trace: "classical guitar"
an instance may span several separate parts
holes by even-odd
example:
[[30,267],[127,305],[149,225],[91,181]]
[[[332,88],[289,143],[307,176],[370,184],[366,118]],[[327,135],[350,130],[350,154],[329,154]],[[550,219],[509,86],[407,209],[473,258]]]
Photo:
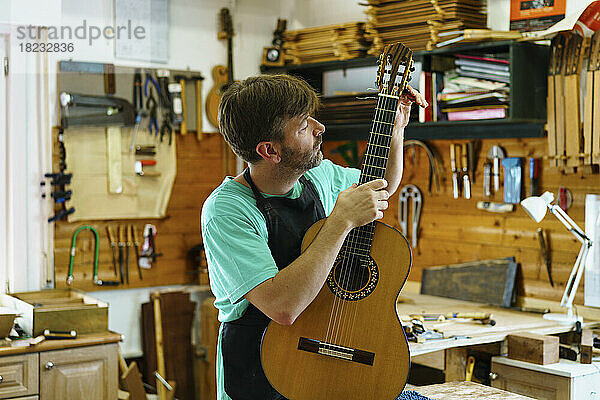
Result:
[[[409,372],[410,358],[408,344],[395,308],[398,295],[409,273],[411,262],[411,250],[405,237],[392,227],[376,221],[352,230],[347,237],[324,286],[315,299],[290,327],[271,322],[264,333],[261,348],[261,356],[264,372],[275,389],[286,397],[293,400],[336,399],[370,399],[393,400],[402,392]],[[363,161],[359,184],[384,177],[390,148],[392,132],[400,95],[406,87],[412,68],[412,50],[399,43],[386,46],[380,57],[377,78],[379,93],[368,144]],[[314,239],[325,221],[321,220],[311,227],[305,235],[302,246],[303,252]]]
[[218,128],[218,109],[222,92],[227,85],[233,82],[233,59],[232,40],[234,33],[232,20],[230,12],[228,8],[222,8],[220,12],[220,20],[222,29],[218,36],[221,39],[227,39],[227,66],[219,65],[215,66],[212,70],[213,86],[207,95],[206,106],[205,105],[208,120],[214,127]]

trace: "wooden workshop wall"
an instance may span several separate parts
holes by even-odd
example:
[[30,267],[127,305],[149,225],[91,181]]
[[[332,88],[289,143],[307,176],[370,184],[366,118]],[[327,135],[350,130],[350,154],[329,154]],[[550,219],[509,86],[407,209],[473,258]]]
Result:
[[[107,237],[106,224],[114,225],[134,224],[140,233],[146,223],[153,223],[157,228],[156,247],[158,253],[163,253],[152,266],[152,270],[143,270],[143,280],[139,280],[133,250],[130,250],[129,285],[121,285],[114,287],[103,287],[102,289],[118,289],[188,283],[208,284],[207,273],[201,273],[199,277],[194,272],[186,257],[188,250],[201,242],[200,221],[200,213],[203,202],[210,193],[223,179],[221,156],[221,137],[216,134],[204,134],[202,140],[198,141],[194,132],[183,136],[178,135],[177,150],[177,175],[167,210],[167,217],[163,219],[96,221],[83,221],[75,223],[57,222],[55,226],[55,279],[57,288],[66,287],[66,278],[68,271],[71,241],[73,232],[81,225],[89,224],[96,228],[100,236],[99,277],[104,280],[117,280],[113,273],[112,254]],[[93,256],[93,242],[91,232],[83,231],[78,235],[74,271],[74,287],[87,291],[100,289],[92,284]]]
[[[580,246],[576,240],[553,215],[549,215],[538,225],[526,215],[519,205],[514,213],[500,214],[477,210],[476,201],[484,200],[482,186],[483,162],[492,145],[502,145],[508,157],[523,157],[523,177],[528,188],[528,170],[525,157],[542,158],[547,152],[546,138],[522,139],[482,140],[475,182],[472,189],[472,200],[452,199],[449,160],[449,144],[465,141],[438,140],[429,142],[444,160],[444,170],[440,170],[443,179],[441,193],[427,193],[428,161],[423,151],[419,149],[413,154],[411,150],[405,151],[405,169],[402,185],[413,183],[421,189],[423,196],[423,205],[417,249],[413,249],[413,264],[409,280],[420,281],[423,268],[483,259],[514,256],[520,265],[517,285],[518,295],[559,301]],[[203,202],[210,193],[223,179],[221,137],[215,134],[207,135],[199,143],[193,134],[178,138],[177,151],[178,172],[166,217],[162,220],[90,222],[97,228],[100,235],[100,279],[113,280],[112,259],[105,228],[106,224],[134,223],[140,228],[147,222],[157,224],[157,251],[163,254],[149,271],[144,270],[144,281],[139,281],[134,265],[130,260],[130,284],[116,287],[121,288],[186,283],[207,283],[207,275],[202,273],[197,280],[186,260],[186,253],[194,245],[201,242],[200,213]],[[584,208],[585,194],[600,191],[600,175],[563,175],[543,161],[540,173],[539,190],[557,192],[559,186],[566,186],[573,193],[573,205],[567,212],[580,226],[584,226]],[[85,222],[74,224],[58,222],[55,231],[55,249],[56,287],[64,287],[68,268],[71,237],[74,230]],[[93,244],[88,233],[82,233],[77,244],[74,286],[86,290],[98,290],[91,283]],[[548,282],[546,269],[540,254],[536,231],[538,226],[546,230],[550,243],[554,289]],[[384,218],[385,222],[398,228],[398,194],[390,198],[390,207]],[[340,164],[345,164],[339,155],[330,152],[344,142],[326,142],[323,147],[326,157]],[[584,283],[582,279],[575,302],[582,305]],[[359,142],[359,154],[363,153],[367,142]],[[501,191],[492,200],[502,202]]]
[[[498,214],[476,209],[477,201],[483,200],[483,163],[491,146],[498,145],[503,146],[507,157],[522,157],[524,188],[529,188],[527,157],[541,158],[547,154],[547,143],[545,138],[518,139],[482,140],[471,199],[453,199],[449,154],[449,145],[466,141],[438,140],[429,142],[445,161],[441,193],[427,193],[429,166],[425,153],[420,149],[405,151],[405,168],[401,185],[412,183],[419,187],[423,195],[423,204],[417,249],[413,249],[413,263],[409,280],[420,281],[423,268],[433,266],[495,258],[514,256],[520,265],[517,277],[518,295],[559,301],[581,245],[553,215],[549,215],[538,225],[527,215],[520,205],[516,205],[516,211],[508,214]],[[573,205],[567,212],[580,226],[584,227],[584,211],[585,193],[600,193],[600,175],[562,175],[557,169],[548,167],[548,161],[541,161],[539,193],[548,190],[556,194],[560,185],[567,188],[573,193]],[[545,265],[541,257],[536,232],[537,227],[542,227],[549,237],[552,263],[552,275],[555,285],[551,287],[548,280]],[[398,216],[398,193],[390,199],[390,207],[385,214],[383,221],[399,229]],[[331,150],[345,142],[324,142],[325,157],[343,165],[343,159],[337,154],[331,154]],[[574,303],[583,304],[584,279],[582,280]],[[359,154],[363,154],[367,142],[359,142]],[[492,200],[502,202],[503,195],[500,191]],[[411,234],[411,220],[409,220],[409,239]],[[412,220],[412,212],[409,202],[409,215]]]

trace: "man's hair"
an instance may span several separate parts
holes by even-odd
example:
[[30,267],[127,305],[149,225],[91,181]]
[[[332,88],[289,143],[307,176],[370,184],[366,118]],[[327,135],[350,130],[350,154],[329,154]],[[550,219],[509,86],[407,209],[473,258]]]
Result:
[[219,107],[219,124],[220,132],[236,154],[250,164],[262,160],[256,150],[258,143],[265,141],[282,142],[284,138],[284,130],[285,124],[289,119],[314,113],[319,105],[319,99],[313,88],[303,80],[289,75],[262,75],[248,78],[243,81],[232,83],[223,94]]

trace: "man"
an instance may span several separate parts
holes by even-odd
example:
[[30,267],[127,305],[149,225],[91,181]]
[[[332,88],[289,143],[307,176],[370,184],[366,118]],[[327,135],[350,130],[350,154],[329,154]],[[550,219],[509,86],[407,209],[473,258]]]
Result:
[[[382,218],[389,197],[398,187],[402,173],[403,147],[403,131],[409,119],[411,98],[423,107],[427,104],[418,92],[409,87],[411,94],[402,96],[396,118],[386,177],[357,186],[360,170],[338,166],[324,159],[320,147],[325,127],[312,117],[318,106],[318,99],[313,89],[304,81],[287,75],[264,75],[233,83],[223,95],[219,109],[219,129],[234,152],[248,163],[248,170],[236,177],[227,177],[205,201],[202,212],[202,233],[209,269],[209,275],[221,326],[217,358],[217,385],[218,399],[284,399],[271,387],[264,374],[260,360],[260,340],[268,322],[291,324],[316,296],[323,285],[347,234],[354,228]],[[325,217],[329,217],[309,248],[300,255],[301,241],[307,229],[315,222]]]

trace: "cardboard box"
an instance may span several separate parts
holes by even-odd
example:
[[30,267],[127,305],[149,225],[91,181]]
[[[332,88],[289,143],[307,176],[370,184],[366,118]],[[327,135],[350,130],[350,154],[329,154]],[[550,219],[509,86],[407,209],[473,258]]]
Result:
[[32,336],[41,335],[46,328],[52,331],[68,331],[75,330],[77,334],[96,333],[108,331],[108,304],[100,301],[75,289],[56,289],[40,291],[5,294],[0,295],[0,304],[15,310],[21,315],[14,321],[28,334]]

